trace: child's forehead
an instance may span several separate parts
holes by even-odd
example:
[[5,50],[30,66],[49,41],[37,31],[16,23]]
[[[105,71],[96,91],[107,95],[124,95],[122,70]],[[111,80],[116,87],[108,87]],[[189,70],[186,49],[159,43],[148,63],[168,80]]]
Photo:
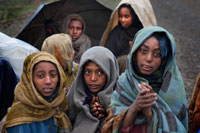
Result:
[[33,70],[34,72],[35,68],[42,68],[53,67],[57,69],[58,69],[56,64],[50,61],[46,61],[42,60],[44,61],[40,61],[34,64],[33,66]]

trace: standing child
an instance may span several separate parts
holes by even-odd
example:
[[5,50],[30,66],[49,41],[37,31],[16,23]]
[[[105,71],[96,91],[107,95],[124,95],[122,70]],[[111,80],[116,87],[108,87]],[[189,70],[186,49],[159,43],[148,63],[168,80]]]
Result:
[[68,33],[71,36],[72,40],[72,45],[75,52],[74,57],[74,61],[77,63],[79,63],[82,55],[87,49],[91,47],[91,41],[89,37],[85,34],[86,26],[84,19],[79,15],[77,14],[70,14],[67,18],[66,22],[63,27],[64,33]]
[[30,55],[25,59],[23,68],[23,72],[20,81],[17,85],[15,89],[15,99],[11,107],[8,112],[6,120],[6,124],[5,126],[9,133],[14,133],[18,132],[23,133],[37,133],[39,132],[44,133],[67,132],[71,132],[71,124],[68,117],[65,113],[68,108],[67,97],[66,97],[64,88],[66,85],[66,78],[63,70],[56,58],[50,54],[45,52],[37,52]]
[[113,52],[113,53],[117,58],[119,64],[120,74],[125,70],[126,66],[127,56],[133,43],[132,42],[133,39],[135,35],[135,33],[144,27],[153,25],[157,25],[156,19],[154,14],[153,9],[149,0],[137,1],[139,0],[122,0],[113,12],[111,16],[105,31],[101,39],[100,44],[102,46],[106,47]]

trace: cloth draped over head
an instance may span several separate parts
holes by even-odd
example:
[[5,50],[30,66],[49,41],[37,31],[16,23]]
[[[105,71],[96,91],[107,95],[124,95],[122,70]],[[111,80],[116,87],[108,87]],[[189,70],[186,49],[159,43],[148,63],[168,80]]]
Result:
[[78,20],[82,23],[83,27],[81,36],[74,42],[73,41],[73,45],[72,45],[75,51],[79,51],[74,55],[74,60],[77,60],[78,62],[78,64],[83,53],[84,52],[89,48],[91,47],[91,41],[87,35],[85,34],[86,26],[84,19],[79,15],[77,14],[72,14],[68,16],[67,16],[66,20],[63,24],[63,28],[64,32],[63,30],[64,33],[68,33],[68,25],[70,24],[71,20]]
[[63,68],[66,75],[67,81],[67,86],[71,86],[71,85],[75,78],[76,73],[78,69],[78,64],[74,62],[73,61],[74,55],[74,51],[72,45],[71,37],[67,34],[59,33],[61,34],[55,34],[45,39],[42,45],[41,51],[45,51],[55,56],[56,58],[59,62]]
[[110,33],[118,24],[118,9],[120,5],[124,4],[128,4],[132,7],[139,19],[142,24],[143,27],[149,26],[153,26],[158,24],[157,23],[155,15],[151,4],[149,0],[141,0],[143,1],[137,0],[122,0],[115,9],[112,13],[110,19],[106,28],[101,39],[100,44],[101,46],[105,46]]
[[[10,109],[7,114],[6,123],[5,127],[7,128],[23,124],[26,124],[34,122],[40,122],[48,119],[52,117],[54,118],[54,122],[58,123],[58,129],[67,129],[71,131],[72,127],[68,117],[65,113],[67,111],[68,107],[67,99],[64,88],[66,85],[66,77],[62,68],[58,61],[57,61],[55,57],[48,53],[44,52],[37,52],[30,55],[25,59],[23,68],[23,72],[20,81],[17,85],[14,92],[15,96],[14,101]],[[37,90],[33,84],[33,82],[32,75],[34,66],[41,61],[47,61],[52,63],[56,65],[59,75],[59,84],[57,88],[57,95],[53,101],[51,102],[46,101]]]
[[91,61],[99,66],[107,76],[107,81],[103,89],[98,92],[97,95],[99,97],[100,103],[106,111],[107,106],[110,104],[110,98],[112,94],[113,90],[113,89],[118,78],[119,69],[118,66],[116,59],[112,53],[111,51],[110,51],[106,48],[100,46],[96,46],[89,49],[85,52],[81,58],[80,64],[76,79],[73,84],[68,94],[69,102],[69,116],[71,121],[73,125],[73,132],[83,132],[81,133],[95,132],[100,122],[99,120],[90,113],[90,108],[88,104],[84,104],[85,100],[87,96],[86,90],[86,86],[85,82],[83,78],[83,73],[84,67],[86,63]]
[[[135,62],[134,57],[136,53],[138,48],[142,45],[145,40],[149,38],[152,34],[157,33],[164,33],[170,42],[165,44],[169,45],[168,46],[168,52],[167,59],[165,64],[163,73],[161,74],[162,82],[161,86],[157,93],[158,93],[158,99],[152,107],[152,111],[153,115],[151,124],[148,124],[148,132],[187,132],[188,128],[188,124],[187,105],[186,95],[183,81],[180,73],[178,68],[176,64],[175,49],[175,41],[173,37],[169,32],[162,28],[157,26],[150,26],[144,28],[137,33],[135,37],[131,51],[128,56],[128,64],[126,69],[124,73],[120,76],[118,80],[116,89],[113,93],[111,99],[110,110],[110,114],[105,123],[103,127],[103,131],[107,133],[112,131],[114,132],[120,131],[120,125],[124,117],[126,112],[134,101],[135,101],[137,96],[140,91],[138,84],[142,83],[146,83],[151,85],[149,81],[142,76],[137,73],[133,67],[133,62]],[[138,125],[142,124],[147,123],[146,117],[142,114],[137,115],[133,125]]]

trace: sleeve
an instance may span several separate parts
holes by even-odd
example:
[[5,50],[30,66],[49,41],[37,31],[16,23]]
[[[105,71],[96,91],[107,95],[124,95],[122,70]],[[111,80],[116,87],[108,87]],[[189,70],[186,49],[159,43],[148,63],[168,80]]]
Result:
[[194,115],[193,121],[196,126],[200,127],[200,91],[199,91],[196,99],[194,112],[193,113],[193,117]]

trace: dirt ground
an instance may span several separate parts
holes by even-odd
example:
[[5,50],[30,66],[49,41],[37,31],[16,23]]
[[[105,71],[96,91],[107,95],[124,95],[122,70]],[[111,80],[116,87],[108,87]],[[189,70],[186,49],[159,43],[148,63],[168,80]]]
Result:
[[195,80],[197,76],[200,71],[200,51],[199,47],[200,37],[200,13],[199,9],[200,5],[200,1],[198,0],[166,0],[168,1],[160,0],[150,0],[154,9],[157,18],[158,24],[158,25],[163,27],[167,29],[168,31],[174,35],[176,42],[176,55],[177,63],[183,77],[183,80],[185,85],[188,102],[189,103],[190,102]]
[[[182,75],[186,90],[188,102],[189,103],[191,99],[191,96],[193,89],[195,81],[197,75],[200,71],[200,52],[199,47],[200,37],[200,13],[199,9],[200,5],[200,1],[198,0],[150,0],[154,9],[156,17],[157,17],[158,25],[163,27],[173,34],[175,38],[177,47],[176,46],[177,54],[176,52],[177,63]],[[20,30],[25,24],[30,17],[31,17],[34,12],[34,11],[26,13],[27,14],[23,16],[21,20],[16,20],[16,22],[6,29],[0,26],[0,31],[14,37]],[[43,2],[45,1],[49,1],[47,0],[43,0]]]

